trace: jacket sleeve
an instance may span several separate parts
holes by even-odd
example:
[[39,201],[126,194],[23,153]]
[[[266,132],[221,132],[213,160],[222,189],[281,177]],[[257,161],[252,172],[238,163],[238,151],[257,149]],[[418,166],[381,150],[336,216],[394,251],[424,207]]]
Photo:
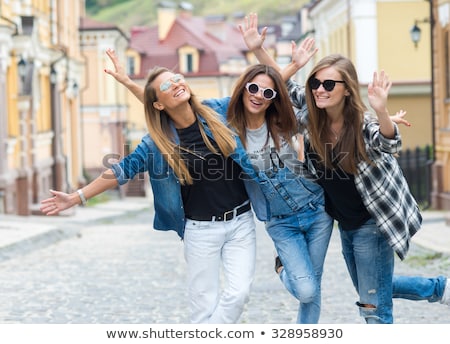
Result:
[[381,134],[379,128],[379,124],[375,117],[369,113],[366,113],[364,119],[364,128],[363,130],[366,143],[368,146],[377,151],[390,154],[395,154],[400,152],[402,145],[401,136],[397,125],[394,123],[395,130],[395,134],[394,138],[387,138]]
[[137,174],[148,171],[149,167],[153,165],[154,157],[150,148],[154,144],[151,140],[148,134],[144,136],[141,142],[134,151],[124,158],[119,162],[112,165],[111,168],[119,184],[119,185],[123,185],[133,178]]

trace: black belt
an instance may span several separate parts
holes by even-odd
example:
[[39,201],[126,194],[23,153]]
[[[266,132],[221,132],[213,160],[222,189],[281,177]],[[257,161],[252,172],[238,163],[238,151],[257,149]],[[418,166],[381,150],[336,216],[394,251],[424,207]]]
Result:
[[203,216],[202,215],[196,216],[185,216],[188,218],[192,220],[201,221],[229,221],[233,219],[233,218],[242,214],[250,210],[251,208],[250,202],[245,204],[225,212],[219,215]]

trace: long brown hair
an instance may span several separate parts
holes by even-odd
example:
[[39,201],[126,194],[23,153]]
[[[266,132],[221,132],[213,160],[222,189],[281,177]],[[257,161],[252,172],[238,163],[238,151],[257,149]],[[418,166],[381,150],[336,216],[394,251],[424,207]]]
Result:
[[[193,180],[190,174],[187,166],[180,153],[180,147],[175,143],[174,132],[171,125],[171,118],[169,113],[163,109],[160,111],[153,106],[153,103],[158,100],[156,90],[151,84],[159,75],[165,72],[171,72],[168,68],[158,66],[150,70],[144,91],[144,104],[147,127],[150,135],[164,157],[179,179],[181,184],[192,184]],[[188,85],[185,85],[191,95],[189,102],[195,115],[200,116],[205,120],[221,153],[226,157],[232,154],[236,147],[236,143],[234,134],[220,119],[216,112],[209,107],[202,104],[194,94]],[[208,147],[211,151],[217,153],[206,133],[201,123],[199,126],[203,139]]]
[[364,113],[367,109],[362,100],[359,89],[359,83],[356,70],[351,60],[339,54],[332,54],[325,57],[317,63],[310,73],[306,83],[306,100],[308,108],[308,126],[310,137],[311,148],[318,154],[326,167],[332,169],[337,167],[333,165],[332,151],[328,138],[330,134],[329,129],[328,117],[325,109],[321,109],[317,107],[309,84],[309,80],[314,77],[318,71],[328,67],[332,67],[339,72],[349,94],[345,98],[344,108],[343,112],[344,120],[343,128],[341,137],[334,149],[336,153],[345,153],[339,155],[339,159],[338,166],[348,173],[357,174],[357,163],[363,160],[369,162],[371,162],[367,156],[362,131],[364,117]]
[[279,72],[271,66],[261,64],[257,64],[249,67],[238,79],[231,97],[227,113],[227,117],[228,121],[231,125],[238,133],[244,146],[246,146],[246,130],[247,124],[245,116],[245,112],[243,98],[246,84],[255,78],[258,74],[264,74],[268,76],[273,80],[275,90],[277,94],[266,111],[265,117],[268,129],[278,151],[280,147],[280,136],[284,138],[287,142],[291,142],[292,137],[297,131],[297,122],[287,90],[286,86]]

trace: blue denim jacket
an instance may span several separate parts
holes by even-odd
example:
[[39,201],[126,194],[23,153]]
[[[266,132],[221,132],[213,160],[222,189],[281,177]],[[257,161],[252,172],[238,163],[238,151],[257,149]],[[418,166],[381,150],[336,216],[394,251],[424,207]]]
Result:
[[[162,155],[155,143],[148,134],[143,137],[141,142],[132,153],[111,167],[119,184],[122,185],[132,179],[137,174],[143,172],[148,172],[154,197],[154,204],[155,214],[153,228],[159,230],[175,230],[180,237],[183,238],[186,219],[183,206],[180,183],[174,172]],[[257,181],[257,177],[250,163],[240,139],[236,135],[237,148],[231,157],[242,167],[243,173],[242,177],[254,211],[257,217],[261,221],[265,221],[267,218],[268,209],[263,195]],[[221,117],[224,122],[226,121],[226,113],[229,101],[229,97],[221,99],[204,101],[204,104],[214,109]],[[212,138],[212,134],[203,118],[199,119],[203,121],[207,135]],[[173,131],[178,143],[178,136],[174,127],[172,126]]]

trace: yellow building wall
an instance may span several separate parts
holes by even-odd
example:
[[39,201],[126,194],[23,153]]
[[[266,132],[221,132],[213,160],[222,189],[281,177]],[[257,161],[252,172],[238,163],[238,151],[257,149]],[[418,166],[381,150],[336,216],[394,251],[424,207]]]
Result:
[[18,111],[17,107],[18,83],[18,71],[17,64],[19,59],[16,56],[11,58],[11,66],[8,70],[6,80],[7,90],[7,94],[11,96],[8,97],[8,137],[17,137],[19,133]]
[[430,117],[426,115],[430,113],[431,102],[428,96],[407,95],[403,96],[390,95],[388,101],[388,108],[392,114],[393,113],[401,109],[407,111],[406,118],[411,122],[411,127],[400,125],[400,130],[402,138],[402,146],[403,150],[408,149],[414,149],[417,147],[424,147],[427,145],[431,145],[432,122],[430,121]]
[[392,80],[409,81],[419,81],[430,80],[431,75],[430,23],[418,23],[421,30],[421,39],[416,49],[410,37],[410,30],[414,24],[415,20],[422,20],[429,17],[429,1],[406,1],[378,2],[377,8],[378,24],[379,68],[386,70]]

